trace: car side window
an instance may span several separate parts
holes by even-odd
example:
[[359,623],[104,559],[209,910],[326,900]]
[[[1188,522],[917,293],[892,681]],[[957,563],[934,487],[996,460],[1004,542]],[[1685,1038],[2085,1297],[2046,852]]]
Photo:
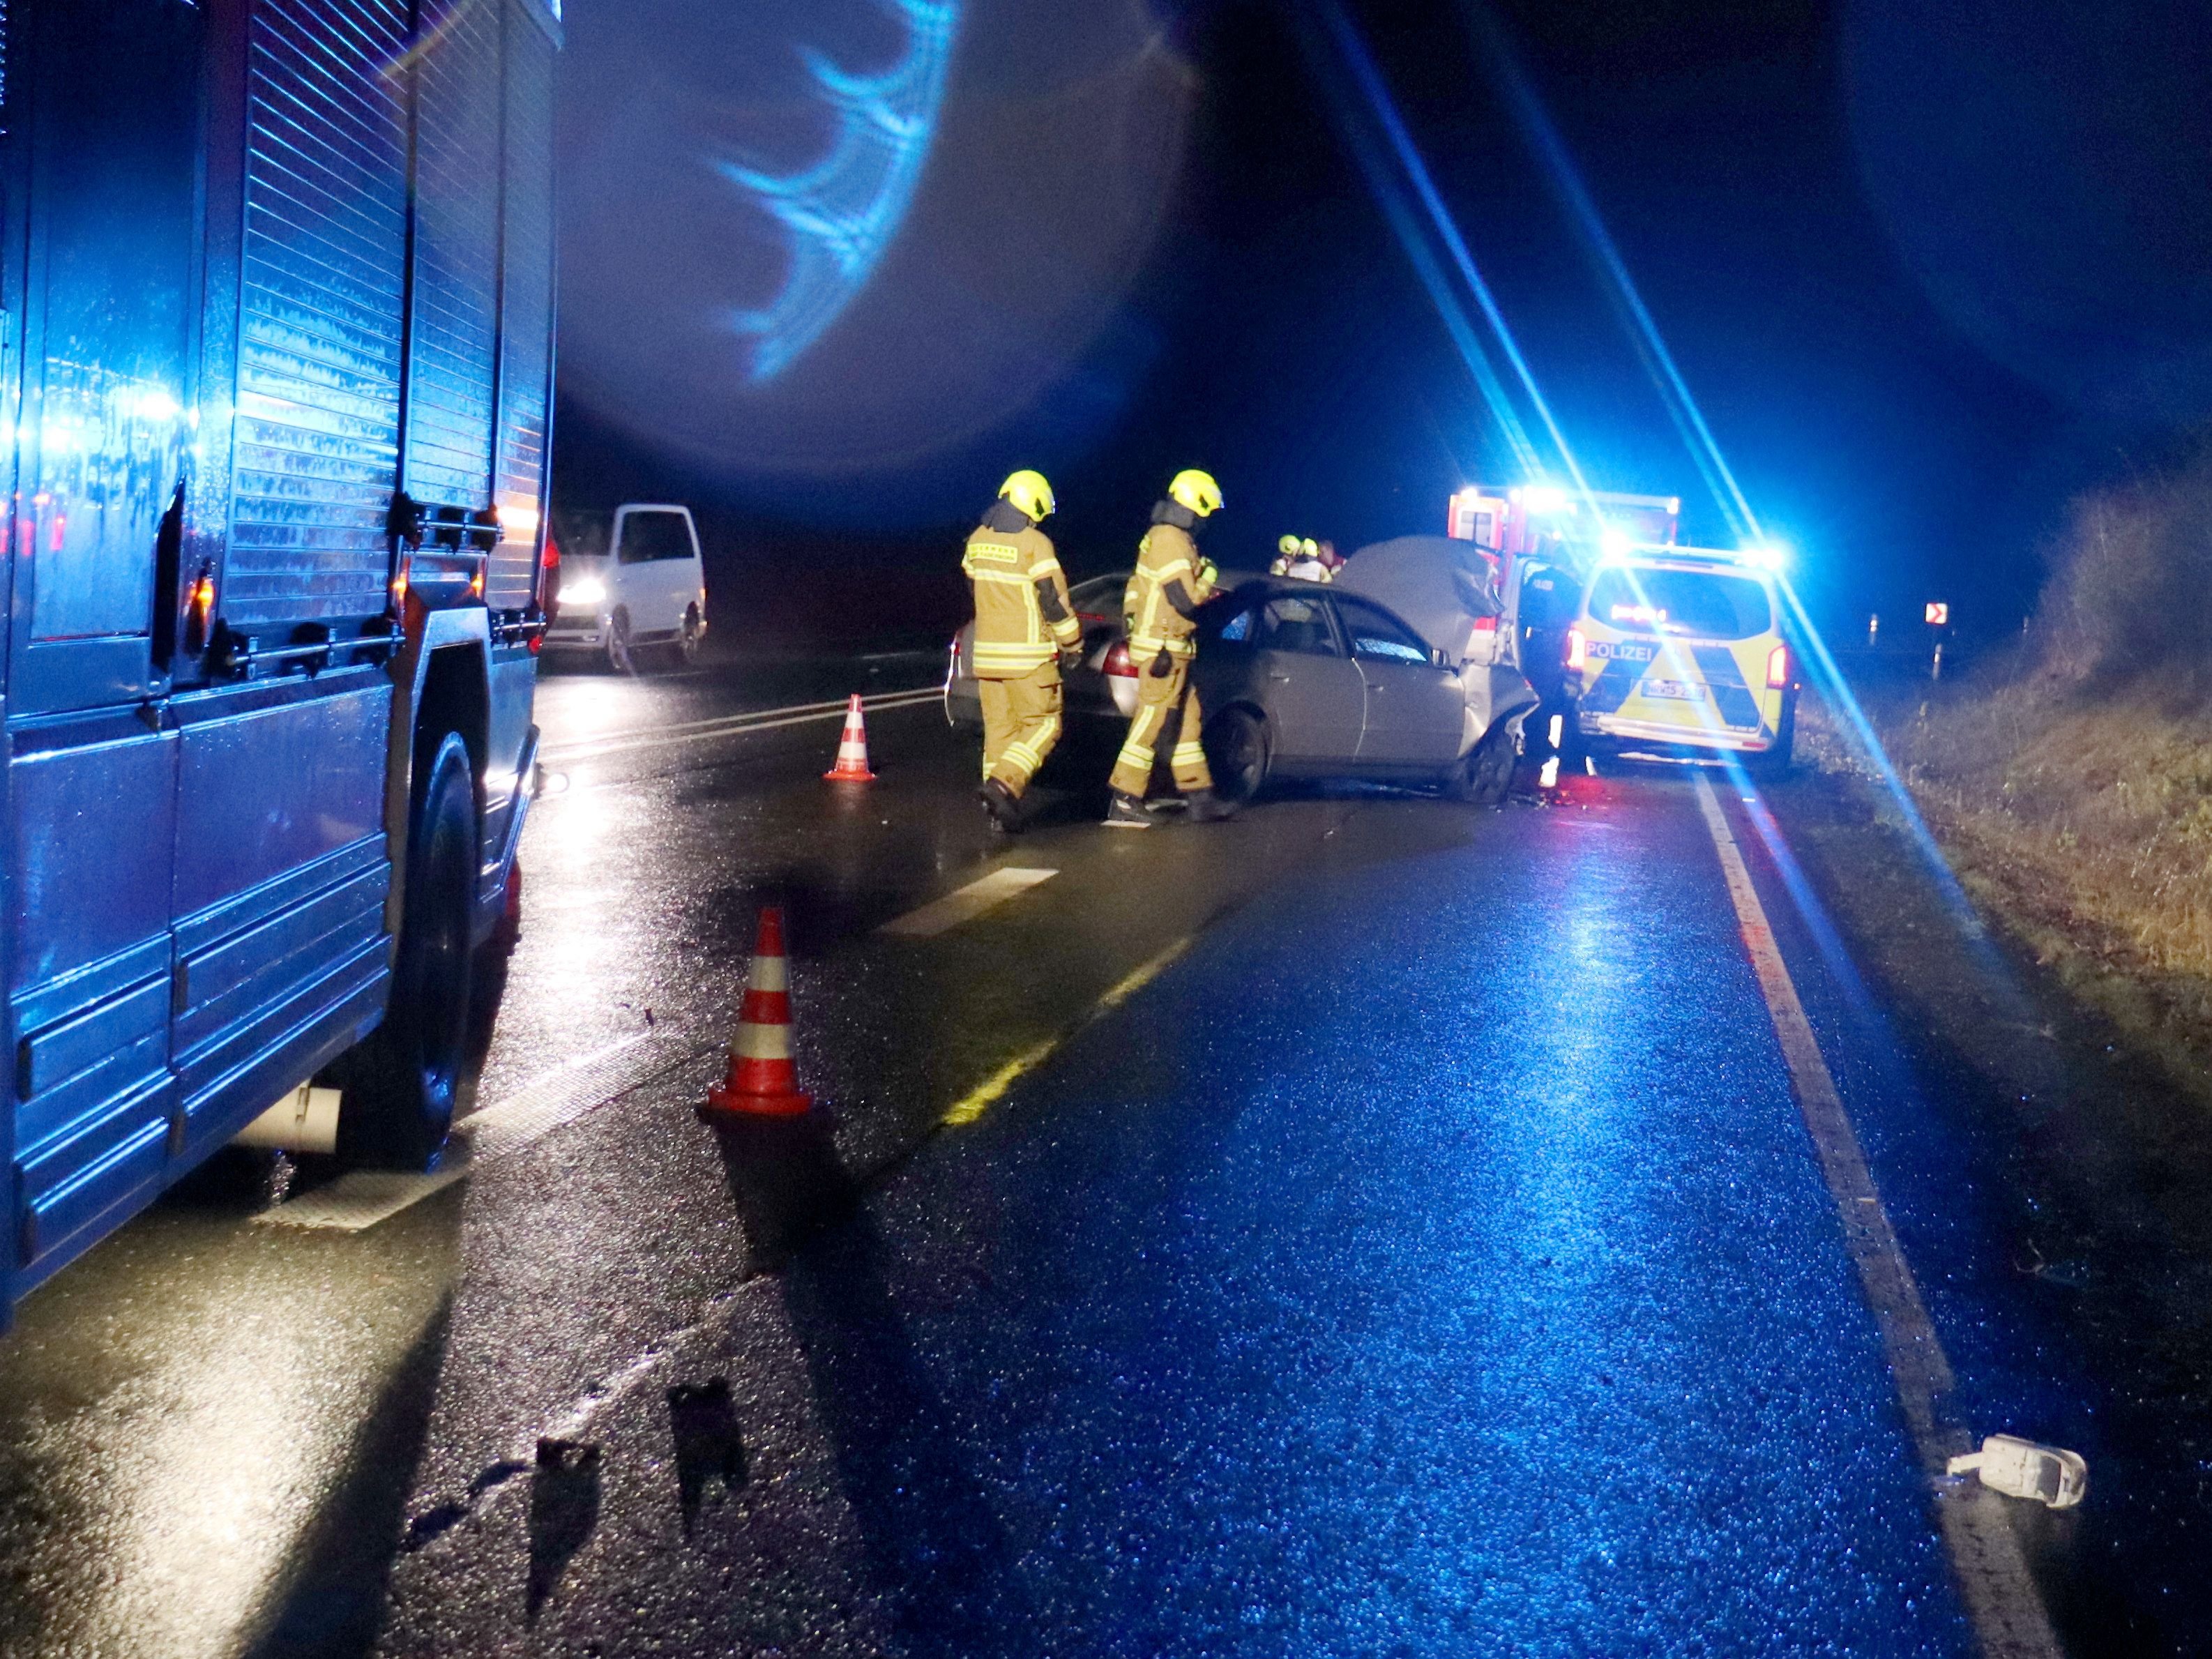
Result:
[[1316,601],[1285,597],[1267,601],[1258,613],[1259,642],[1265,649],[1327,656],[1342,655],[1323,606]]
[[1355,658],[1426,667],[1432,664],[1430,649],[1386,614],[1358,602],[1340,600],[1340,611]]
[[694,551],[687,520],[680,513],[650,512],[631,514],[623,520],[619,561],[623,565],[690,558]]

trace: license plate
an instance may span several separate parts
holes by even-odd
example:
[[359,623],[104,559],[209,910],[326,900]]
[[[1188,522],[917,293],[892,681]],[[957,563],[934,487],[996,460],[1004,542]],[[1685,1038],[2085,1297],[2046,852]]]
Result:
[[1646,679],[1642,684],[1640,689],[1643,695],[1651,698],[1685,701],[1703,701],[1705,690],[1702,685],[1663,679]]

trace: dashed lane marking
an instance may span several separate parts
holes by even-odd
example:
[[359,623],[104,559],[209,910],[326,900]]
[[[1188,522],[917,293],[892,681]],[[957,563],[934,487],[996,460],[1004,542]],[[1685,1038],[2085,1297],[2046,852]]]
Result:
[[1048,868],[1002,868],[881,927],[880,933],[907,938],[929,938],[937,936],[989,911],[1054,876],[1058,871]]
[[263,1224],[325,1231],[359,1231],[374,1226],[497,1160],[518,1154],[554,1130],[712,1049],[679,1037],[641,1032],[570,1060],[530,1081],[501,1103],[470,1115],[455,1124],[454,1143],[440,1169],[426,1174],[369,1170],[354,1171],[255,1217]]
[[1991,1659],[2062,1659],[2063,1652],[2003,1508],[2007,1500],[1978,1484],[1947,1477],[1948,1459],[1974,1443],[1964,1428],[1950,1421],[1946,1407],[1954,1376],[1875,1186],[1848,1113],[1818,1044],[1722,805],[1705,773],[1695,777],[1699,806],[1712,838],[1747,947],[1853,1261],[1880,1329],[1897,1394],[1922,1465],[1935,1490],[1942,1536],[1983,1652]]
[[1176,942],[1117,982],[1069,1030],[1037,1043],[1017,1055],[946,1111],[940,1121],[946,1127],[959,1127],[975,1123],[1024,1075],[1042,1065],[1069,1039],[1105,1013],[1118,1008],[1154,980],[1188,949],[1194,939],[1187,937]]
[[[552,745],[543,751],[540,760],[548,766],[561,766],[598,758],[763,732],[802,724],[842,719],[849,705],[842,700],[750,712],[706,721],[690,722],[648,732],[624,732],[599,739]],[[923,705],[940,699],[943,688],[932,686],[862,699],[865,711],[883,712]]]

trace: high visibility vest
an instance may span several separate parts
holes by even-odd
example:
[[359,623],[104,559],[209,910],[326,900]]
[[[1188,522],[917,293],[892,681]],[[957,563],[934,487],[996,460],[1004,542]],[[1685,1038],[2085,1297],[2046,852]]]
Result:
[[1124,596],[1124,611],[1128,622],[1130,653],[1140,664],[1164,650],[1173,656],[1188,657],[1195,655],[1194,623],[1180,613],[1168,600],[1164,589],[1179,580],[1194,603],[1202,603],[1214,592],[1210,584],[1202,584],[1199,574],[1200,559],[1194,539],[1176,526],[1154,525],[1140,544],[1137,567]]
[[[1049,539],[1034,526],[1007,533],[984,527],[977,529],[968,539],[961,568],[971,581],[975,608],[973,670],[979,679],[1021,678],[1057,659],[1057,652],[1080,645],[1081,628],[1069,600],[1066,580]],[[1039,601],[1036,583],[1047,580],[1058,596],[1061,620],[1048,623]]]

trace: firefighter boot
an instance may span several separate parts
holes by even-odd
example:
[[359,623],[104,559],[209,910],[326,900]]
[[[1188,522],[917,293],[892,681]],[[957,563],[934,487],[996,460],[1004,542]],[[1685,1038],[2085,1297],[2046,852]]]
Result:
[[977,793],[994,826],[1001,832],[1018,835],[1024,826],[1020,802],[1006,786],[996,779],[988,779],[981,785]]
[[1189,821],[1194,823],[1207,823],[1224,821],[1234,817],[1238,810],[1235,804],[1222,799],[1211,789],[1192,792],[1187,798]]
[[1150,829],[1152,823],[1141,801],[1135,797],[1118,791],[1114,793],[1109,811],[1103,822],[1106,827],[1130,829]]

